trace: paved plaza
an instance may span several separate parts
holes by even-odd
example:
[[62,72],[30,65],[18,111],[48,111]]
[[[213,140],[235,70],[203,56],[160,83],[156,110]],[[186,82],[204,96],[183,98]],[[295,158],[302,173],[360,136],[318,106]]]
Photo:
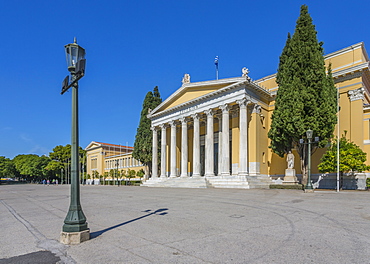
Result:
[[270,190],[158,188],[118,186],[81,186],[81,204],[87,219],[91,234],[91,239],[78,245],[67,246],[58,242],[64,219],[68,211],[70,187],[66,185],[52,186],[30,185],[0,185],[0,263],[192,263],[366,263],[370,263],[370,191],[345,191],[338,193],[331,191],[318,191],[309,194],[298,190]]

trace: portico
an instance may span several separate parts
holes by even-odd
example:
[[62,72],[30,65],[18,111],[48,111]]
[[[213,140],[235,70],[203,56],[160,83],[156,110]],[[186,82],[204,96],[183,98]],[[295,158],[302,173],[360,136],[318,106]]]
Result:
[[[153,162],[153,171],[152,180],[160,180],[178,178],[206,178],[212,182],[212,178],[239,178],[246,183],[247,176],[259,174],[259,161],[255,160],[249,161],[249,150],[255,151],[252,147],[257,143],[248,137],[251,118],[256,112],[256,108],[260,112],[268,106],[268,102],[272,97],[270,93],[250,80],[246,73],[242,77],[195,83],[190,83],[190,76],[184,77],[182,87],[150,113],[148,117],[152,120],[153,142],[153,157],[160,157],[160,168],[157,162]],[[252,123],[261,126],[261,122]],[[161,141],[159,150],[159,136]],[[160,176],[157,176],[160,169]]]

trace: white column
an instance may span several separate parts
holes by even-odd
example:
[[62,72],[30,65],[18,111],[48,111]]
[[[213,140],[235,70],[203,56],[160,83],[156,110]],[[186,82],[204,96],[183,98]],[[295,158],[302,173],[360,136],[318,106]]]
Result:
[[222,114],[217,115],[219,127],[218,140],[218,175],[221,175],[222,167]]
[[199,115],[197,114],[192,115],[192,116],[194,123],[194,127],[193,132],[194,130],[193,141],[193,177],[200,177],[200,124]]
[[221,162],[222,168],[221,175],[224,176],[230,176],[230,152],[229,131],[229,106],[225,104],[219,107],[222,111],[222,158]]
[[166,172],[166,130],[167,126],[164,124],[163,124],[159,127],[161,127],[161,173],[160,177],[164,177],[163,178],[167,177]]
[[239,132],[240,136],[239,145],[239,173],[237,173],[241,176],[245,176],[248,175],[248,166],[247,168],[248,160],[248,134],[247,105],[249,102],[244,98],[236,102],[239,104],[240,109],[239,118]]
[[171,121],[170,123],[171,129],[171,134],[170,159],[170,177],[177,177],[176,170],[176,123],[175,121]]
[[152,132],[153,130],[152,147],[152,179],[158,178],[158,137],[156,127],[151,127]]
[[206,111],[205,112],[207,116],[207,127],[205,145],[205,176],[210,177],[210,176],[214,176],[214,134],[213,113],[212,109],[210,109]]
[[184,117],[180,119],[181,123],[182,130],[181,139],[181,173],[180,177],[188,177],[188,147],[187,128],[187,121],[185,117]]

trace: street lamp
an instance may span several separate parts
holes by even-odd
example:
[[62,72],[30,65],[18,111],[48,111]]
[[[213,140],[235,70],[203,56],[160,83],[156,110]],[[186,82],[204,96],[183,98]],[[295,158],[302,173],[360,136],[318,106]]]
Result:
[[119,170],[119,159],[117,159],[116,162],[116,174],[117,182],[117,186],[119,186],[118,173],[119,173],[118,168]]
[[63,94],[70,88],[72,88],[72,118],[71,149],[71,193],[69,210],[65,219],[60,239],[63,244],[78,244],[89,239],[90,235],[89,230],[84,213],[80,204],[80,193],[79,170],[79,144],[78,121],[78,80],[84,76],[86,60],[84,58],[85,54],[85,50],[77,44],[76,39],[74,39],[74,43],[65,45],[65,49],[68,68],[71,74],[71,82],[69,82],[69,76],[67,75],[62,84],[62,90],[61,94]]
[[304,139],[300,139],[299,142],[301,144],[307,144],[308,146],[308,168],[307,172],[308,176],[307,183],[304,188],[304,191],[307,192],[313,192],[314,190],[311,180],[311,145],[315,143],[319,142],[319,137],[315,137],[315,141],[313,143],[312,140],[313,134],[313,130],[310,129],[306,131],[306,134],[308,141],[307,143],[304,143]]
[[312,144],[311,142],[313,134],[313,130],[310,130],[310,129],[306,131],[306,133],[308,141],[308,181],[305,187],[305,192],[313,192],[313,187],[311,181],[311,144]]

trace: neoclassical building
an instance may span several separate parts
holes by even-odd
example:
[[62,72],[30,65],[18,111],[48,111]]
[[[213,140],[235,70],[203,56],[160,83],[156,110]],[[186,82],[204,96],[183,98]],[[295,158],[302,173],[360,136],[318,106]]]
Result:
[[99,183],[99,179],[103,177],[108,180],[113,178],[110,174],[112,170],[127,174],[129,170],[133,170],[137,173],[139,170],[144,169],[144,166],[137,160],[132,157],[133,147],[113,144],[92,141],[85,149],[87,158],[87,173],[95,182],[97,184]]
[[[153,166],[151,178],[143,185],[150,186],[208,187],[264,188],[277,179],[283,180],[287,166],[286,158],[280,158],[269,149],[270,140],[267,135],[271,124],[271,117],[274,110],[274,101],[278,87],[275,80],[276,74],[254,81],[249,77],[247,68],[243,68],[241,77],[197,82],[190,82],[190,74],[185,74],[180,87],[148,115],[152,122],[153,140]],[[347,137],[370,155],[370,104],[370,84],[369,59],[363,43],[358,43],[325,56],[325,62],[332,65],[333,77],[338,90],[340,107],[339,120],[335,133],[341,135],[347,130]],[[316,169],[324,150],[320,149],[313,155],[313,177],[316,187],[324,187],[331,175],[321,175]],[[294,151],[295,159],[294,168],[300,178],[300,167],[298,154]]]

